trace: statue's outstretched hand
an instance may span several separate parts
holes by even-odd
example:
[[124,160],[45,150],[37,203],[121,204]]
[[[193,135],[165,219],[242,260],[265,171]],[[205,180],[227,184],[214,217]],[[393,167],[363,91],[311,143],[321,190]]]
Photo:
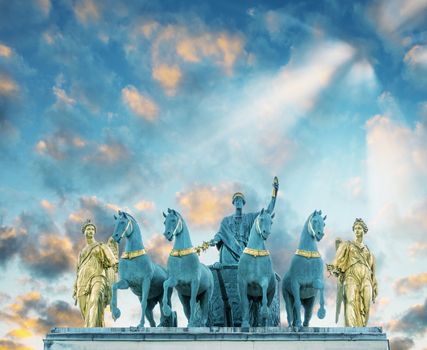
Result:
[[273,188],[272,196],[275,198],[277,195],[279,187],[279,182],[277,176],[275,176],[273,180],[272,186]]
[[209,246],[215,246],[219,243],[218,240],[214,239],[212,239],[208,242]]

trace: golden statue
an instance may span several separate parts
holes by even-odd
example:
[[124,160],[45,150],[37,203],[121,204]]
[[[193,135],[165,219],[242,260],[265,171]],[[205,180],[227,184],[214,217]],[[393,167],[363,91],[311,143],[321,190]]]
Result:
[[336,246],[337,250],[335,258],[331,264],[327,264],[328,271],[334,274],[338,279],[336,314],[336,323],[338,320],[342,302],[344,302],[345,327],[366,327],[369,319],[370,301],[374,302],[377,295],[377,283],[375,273],[375,258],[363,242],[364,235],[368,232],[368,227],[362,219],[358,218],[353,225],[353,231],[355,235],[355,240],[342,242],[341,238],[336,240]]
[[77,270],[77,275],[74,287],[73,297],[78,304],[86,327],[104,327],[104,308],[111,303],[111,285],[115,282],[118,259],[118,250],[117,243],[110,239],[107,244],[97,242],[94,238],[96,231],[95,225],[88,220],[82,227],[82,232],[85,236],[87,245],[83,248],[78,257]]

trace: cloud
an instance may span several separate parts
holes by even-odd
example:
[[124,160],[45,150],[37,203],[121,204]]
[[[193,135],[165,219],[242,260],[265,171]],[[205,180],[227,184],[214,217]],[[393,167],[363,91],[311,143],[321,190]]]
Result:
[[54,204],[53,204],[46,199],[44,199],[40,201],[40,206],[45,210],[48,212],[53,213],[55,210],[56,209]]
[[78,241],[83,242],[83,237],[81,231],[81,225],[89,218],[96,226],[97,230],[95,238],[97,241],[106,242],[112,234],[114,230],[114,220],[113,215],[117,213],[117,207],[119,206],[109,203],[105,203],[95,196],[83,196],[79,198],[79,209],[69,214],[69,216],[65,224],[66,231],[69,236],[72,237],[73,241]]
[[423,242],[419,242],[412,244],[409,248],[409,255],[412,256],[423,255],[427,253],[427,243]]
[[396,293],[399,295],[408,294],[406,293],[417,291],[427,286],[427,272],[423,273],[422,273],[398,279],[394,284],[394,288]]
[[26,266],[37,276],[49,279],[55,278],[60,276],[67,272],[72,271],[76,263],[76,255],[73,249],[73,244],[67,236],[62,236],[58,233],[45,233],[40,235],[37,242],[33,242],[22,251],[21,259]]
[[151,211],[155,209],[155,203],[151,201],[141,200],[134,205],[134,206],[137,210],[142,211]]
[[162,64],[153,69],[153,78],[158,81],[159,81],[163,88],[164,88],[167,95],[171,96],[175,95],[177,87],[181,79],[182,74],[180,68],[177,66],[170,66]]
[[10,58],[12,55],[12,49],[10,47],[0,43],[0,57]]
[[[424,205],[420,205],[420,209],[416,209],[416,204],[423,200],[426,193],[422,190],[427,170],[427,134],[424,124],[417,122],[413,128],[394,119],[398,112],[392,110],[385,115],[377,115],[368,120],[366,124],[367,134],[367,144],[368,160],[367,158],[369,196],[373,211],[378,213],[392,204],[398,210],[397,214],[410,216],[415,220],[424,210]],[[420,223],[425,222],[420,216]]]
[[395,337],[390,340],[390,349],[393,350],[408,350],[412,349],[415,345],[413,339],[406,337]]
[[38,154],[43,155],[47,155],[55,160],[60,161],[68,159],[79,153],[81,153],[82,149],[86,146],[87,142],[79,136],[70,132],[66,132],[58,131],[44,139],[39,140],[35,146],[35,150]]
[[413,29],[413,28],[422,23],[425,13],[424,13],[427,8],[427,0],[409,0],[404,2],[397,0],[382,0],[373,6],[373,14],[377,25],[382,32],[394,39],[400,40],[407,30]]
[[52,5],[50,0],[37,0],[38,3],[41,10],[45,16],[48,16],[51,10]]
[[225,217],[232,210],[231,197],[236,191],[236,185],[232,184],[222,184],[218,186],[197,186],[186,192],[179,192],[175,195],[179,204],[183,209],[183,215],[188,224],[208,228],[217,228],[223,217]]
[[21,228],[12,227],[4,226],[0,226],[0,265],[3,265],[9,262],[14,255],[20,252],[23,245],[27,240],[27,233],[25,229]]
[[3,96],[8,97],[15,96],[18,91],[19,91],[19,88],[16,82],[9,77],[5,76],[0,73],[0,97]]
[[427,80],[425,77],[427,74],[427,45],[415,45],[406,53],[404,59],[405,64],[404,78],[410,80],[414,86],[423,88],[427,87]]
[[52,327],[81,327],[83,322],[79,311],[66,302],[61,300],[50,302],[46,299],[38,292],[30,292],[18,296],[14,302],[0,311],[0,316],[6,323],[18,326],[21,333],[25,332],[26,334],[30,333],[45,336]]
[[94,0],[79,0],[76,4],[74,8],[74,12],[77,18],[82,24],[86,25],[90,22],[96,22],[100,19],[101,13],[100,8],[96,1]]
[[225,32],[221,33],[206,32],[199,35],[193,35],[189,33],[187,28],[180,27],[176,33],[177,42],[176,45],[176,52],[184,61],[192,63],[198,63],[204,58],[209,58],[213,59],[214,63],[222,67],[227,74],[232,75],[233,67],[237,60],[243,53],[244,41],[242,37],[237,35],[231,35]]
[[168,260],[169,254],[173,247],[173,243],[167,241],[165,237],[161,234],[156,234],[143,244],[145,247],[152,260],[156,263],[162,266],[166,266]]
[[7,339],[0,339],[0,348],[4,350],[35,350],[34,348],[26,346],[26,345]]
[[147,120],[152,122],[156,119],[158,112],[158,107],[150,98],[145,96],[138,91],[134,86],[130,85],[122,89],[122,98],[124,103],[130,108],[132,112],[138,116],[142,117]]
[[65,105],[71,106],[75,104],[76,102],[73,98],[69,97],[66,92],[62,89],[56,86],[54,86],[53,89],[54,95],[55,95],[57,99],[57,103],[61,103]]
[[90,163],[94,162],[99,165],[112,165],[125,162],[130,158],[130,154],[128,149],[120,142],[112,138],[108,138],[106,143],[100,144],[97,148],[95,153],[86,157],[86,160]]
[[423,305],[419,304],[412,307],[407,310],[400,319],[395,320],[391,320],[386,326],[390,331],[395,332],[403,332],[410,335],[422,335],[426,333],[427,327],[427,298]]

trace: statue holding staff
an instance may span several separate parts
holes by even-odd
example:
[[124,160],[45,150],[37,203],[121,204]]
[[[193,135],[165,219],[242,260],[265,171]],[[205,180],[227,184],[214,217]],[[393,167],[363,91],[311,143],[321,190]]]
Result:
[[82,227],[82,232],[85,236],[86,241],[86,245],[81,251],[78,258],[76,280],[74,286],[74,290],[73,297],[78,304],[83,318],[85,327],[104,327],[104,308],[111,303],[111,286],[115,279],[117,264],[117,257],[114,253],[118,253],[118,246],[110,239],[108,244],[97,242],[94,237],[96,232],[96,226],[88,220]]
[[353,231],[355,235],[355,240],[342,242],[339,238],[335,241],[337,250],[335,258],[331,264],[327,264],[327,269],[338,278],[336,320],[337,323],[342,303],[344,304],[345,327],[366,327],[368,322],[371,301],[374,302],[377,295],[377,286],[374,256],[363,242],[364,235],[368,232],[368,227],[362,219],[358,218],[353,225]]
[[[218,233],[215,236],[208,244],[212,246],[216,245],[220,252],[220,264],[231,265],[237,265],[244,249],[247,245],[251,228],[259,212],[253,213],[243,213],[243,207],[246,202],[243,193],[237,191],[232,198],[232,203],[235,208],[235,213],[222,219]],[[278,178],[276,176],[273,181],[273,188],[272,197],[267,209],[270,214],[273,212],[279,186]]]

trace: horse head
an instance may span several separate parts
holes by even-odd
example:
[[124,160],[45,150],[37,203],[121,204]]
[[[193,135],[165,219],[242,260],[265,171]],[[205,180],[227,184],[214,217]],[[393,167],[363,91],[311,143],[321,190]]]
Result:
[[113,239],[118,243],[120,243],[121,239],[124,237],[128,237],[133,233],[134,229],[133,219],[130,214],[128,214],[119,210],[118,212],[118,216],[114,215],[115,220],[115,224],[114,231],[112,235]]
[[180,214],[174,210],[168,208],[168,212],[167,216],[163,211],[163,215],[165,219],[164,223],[165,227],[164,235],[168,241],[172,241],[174,237],[174,236],[178,236],[183,230],[183,220]]
[[262,209],[260,213],[257,217],[254,224],[256,232],[260,235],[263,240],[267,240],[271,232],[272,219],[274,218],[275,214],[271,214],[266,210]]
[[310,216],[307,224],[308,232],[312,237],[314,240],[319,241],[323,238],[324,234],[325,221],[327,217],[326,214],[323,218],[322,216],[322,212],[320,209],[319,211],[315,210]]

